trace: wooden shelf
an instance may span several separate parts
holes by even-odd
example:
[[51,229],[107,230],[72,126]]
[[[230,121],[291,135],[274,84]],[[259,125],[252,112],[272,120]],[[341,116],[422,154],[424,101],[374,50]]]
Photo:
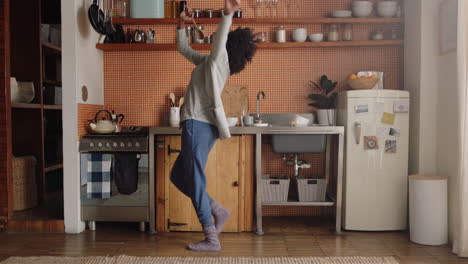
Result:
[[40,104],[22,103],[11,103],[11,107],[13,108],[17,108],[32,109],[41,109],[42,107],[42,105]]
[[62,51],[61,47],[56,46],[50,43],[44,42],[42,42],[43,51],[46,53],[54,54],[59,55],[61,55]]
[[[320,42],[316,43],[312,42],[295,43],[297,42],[277,43],[257,43],[258,49],[274,49],[297,48],[331,47],[353,47],[386,46],[398,46],[403,45],[403,40],[383,40],[381,41],[353,41],[347,42],[343,41],[339,42]],[[174,43],[165,43],[163,44],[96,44],[96,48],[105,51],[115,52],[120,51],[176,51],[178,46]],[[211,44],[191,44],[192,48],[196,50],[208,50],[211,48]]]
[[62,105],[43,105],[43,108],[47,110],[62,110]]
[[44,167],[44,172],[46,173],[61,169],[63,169],[63,163],[58,163],[54,164],[46,165],[45,169]]
[[61,81],[47,80],[43,80],[43,83],[46,84],[60,86],[62,86],[62,82]]
[[[233,19],[233,24],[350,24],[374,24],[397,23],[404,23],[404,18],[242,18],[240,19]],[[179,19],[168,18],[154,19],[131,19],[133,18],[121,19],[117,18],[113,19],[113,23],[127,25],[164,25],[177,24]],[[196,20],[197,24],[216,24],[220,22],[221,18],[198,18]]]

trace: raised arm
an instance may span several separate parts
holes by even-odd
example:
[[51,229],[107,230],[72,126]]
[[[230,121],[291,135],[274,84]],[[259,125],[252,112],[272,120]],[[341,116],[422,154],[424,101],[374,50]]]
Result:
[[213,43],[210,56],[214,60],[216,60],[222,52],[226,49],[226,45],[230,28],[232,21],[233,13],[240,9],[240,0],[225,0],[224,15],[218,27],[215,35],[213,39]]
[[188,43],[188,39],[187,39],[185,22],[190,20],[191,18],[191,14],[189,15],[188,16],[184,10],[180,15],[178,27],[177,25],[177,47],[179,52],[188,60],[197,65],[201,63],[207,55],[202,54],[192,49]]

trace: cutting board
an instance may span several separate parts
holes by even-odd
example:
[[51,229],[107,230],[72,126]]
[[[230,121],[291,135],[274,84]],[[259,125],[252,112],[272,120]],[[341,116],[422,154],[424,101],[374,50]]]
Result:
[[243,109],[247,114],[248,110],[248,88],[244,85],[226,85],[223,91],[222,95],[222,99],[226,116],[227,117],[238,117],[242,116]]

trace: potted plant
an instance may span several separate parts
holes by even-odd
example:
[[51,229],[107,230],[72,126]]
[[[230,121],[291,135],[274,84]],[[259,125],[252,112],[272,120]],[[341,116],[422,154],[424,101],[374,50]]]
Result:
[[337,97],[337,93],[333,92],[337,86],[338,82],[334,82],[328,79],[327,75],[322,75],[318,84],[312,81],[309,82],[311,88],[315,88],[319,90],[320,93],[312,94],[309,95],[310,100],[311,99],[315,101],[309,105],[317,108],[317,113],[318,123],[321,125],[335,125],[335,116]]

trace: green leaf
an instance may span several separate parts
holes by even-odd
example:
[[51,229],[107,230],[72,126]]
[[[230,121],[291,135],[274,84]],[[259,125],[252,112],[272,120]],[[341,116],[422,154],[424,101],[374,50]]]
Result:
[[310,93],[309,98],[316,101],[322,101],[327,99],[327,97],[321,94],[311,94]]
[[327,88],[326,94],[329,95],[337,86],[338,82],[334,82],[329,88]]
[[312,81],[310,81],[317,89],[321,90],[321,87],[316,83]]

